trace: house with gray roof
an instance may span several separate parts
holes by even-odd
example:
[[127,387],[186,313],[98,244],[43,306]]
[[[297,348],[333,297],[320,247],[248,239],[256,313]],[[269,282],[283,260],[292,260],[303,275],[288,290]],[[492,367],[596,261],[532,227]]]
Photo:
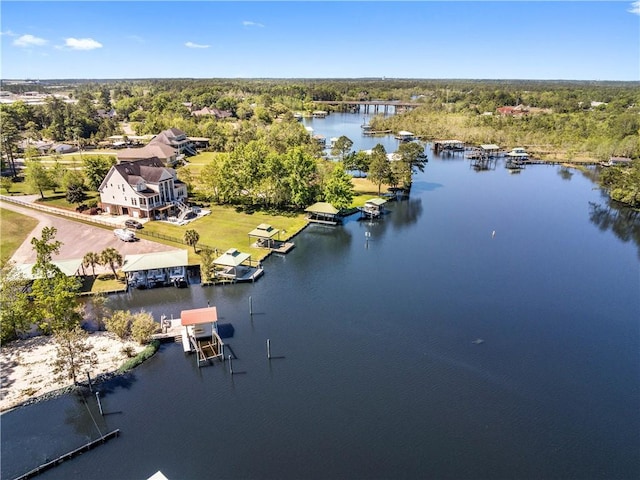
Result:
[[149,143],[149,145],[158,144],[163,144],[174,148],[178,154],[194,155],[197,153],[192,141],[188,138],[184,132],[176,128],[171,128],[164,131],[154,137]]
[[128,162],[136,162],[142,160],[155,159],[159,160],[165,165],[171,166],[177,163],[179,154],[175,148],[160,142],[155,143],[150,143],[140,148],[128,148],[118,151],[117,158],[119,163]]
[[100,198],[103,210],[114,215],[128,215],[135,218],[162,218],[168,215],[173,215],[182,208],[187,197],[187,191],[186,184],[178,179],[175,170],[165,166],[157,159],[148,159],[135,162],[125,162],[112,166],[99,188]]

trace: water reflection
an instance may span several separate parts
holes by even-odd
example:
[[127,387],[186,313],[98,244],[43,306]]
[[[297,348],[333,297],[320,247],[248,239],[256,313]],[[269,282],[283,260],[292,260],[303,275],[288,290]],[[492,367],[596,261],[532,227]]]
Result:
[[81,389],[76,392],[74,403],[69,405],[65,409],[65,418],[64,423],[72,427],[75,433],[88,442],[103,435],[107,429],[104,417],[100,415],[96,400],[93,393],[88,390]]
[[570,181],[573,176],[573,172],[570,168],[562,166],[558,169],[558,173],[560,177],[564,180]]
[[625,206],[611,199],[607,198],[605,204],[593,202],[589,202],[589,215],[590,221],[602,231],[611,231],[621,240],[625,242],[633,241],[638,248],[638,255],[640,258],[640,212]]
[[416,223],[423,213],[422,197],[414,198],[411,197],[405,200],[398,201],[399,208],[394,209],[393,214],[389,217],[390,222],[395,228],[397,230],[414,225]]

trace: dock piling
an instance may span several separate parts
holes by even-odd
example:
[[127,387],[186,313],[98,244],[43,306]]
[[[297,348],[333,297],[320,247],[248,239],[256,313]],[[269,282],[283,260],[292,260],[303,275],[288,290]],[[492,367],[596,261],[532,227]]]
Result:
[[271,357],[271,352],[270,343],[270,339],[268,339],[266,340],[267,352],[267,357],[270,361]]
[[99,409],[101,416],[104,416],[103,410],[101,404],[99,396],[99,391],[96,391],[96,397]]
[[232,355],[228,355],[229,365],[229,371],[232,376],[233,374],[232,357]]
[[249,312],[251,316],[252,314],[252,296],[249,296]]

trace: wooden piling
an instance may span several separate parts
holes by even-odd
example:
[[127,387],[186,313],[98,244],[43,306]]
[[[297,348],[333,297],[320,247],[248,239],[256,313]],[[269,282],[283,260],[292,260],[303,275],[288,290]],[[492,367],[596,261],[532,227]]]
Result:
[[96,397],[99,409],[101,416],[104,416],[103,410],[101,404],[99,396],[99,391],[96,391]]

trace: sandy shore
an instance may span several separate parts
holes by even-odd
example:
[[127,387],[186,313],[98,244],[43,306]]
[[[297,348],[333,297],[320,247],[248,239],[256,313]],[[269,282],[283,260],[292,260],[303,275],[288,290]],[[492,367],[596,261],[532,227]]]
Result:
[[[56,382],[53,378],[51,363],[56,356],[55,343],[51,337],[40,336],[24,340],[14,341],[0,349],[0,367],[1,377],[0,400],[0,411],[8,410],[28,400],[72,385],[73,381]],[[131,347],[137,354],[145,348],[134,341],[124,342],[113,334],[106,332],[96,332],[89,335],[88,339],[98,357],[98,361],[90,372],[92,379],[99,375],[117,370],[127,359],[126,354],[122,351],[124,347]],[[87,381],[86,374],[78,381]]]

